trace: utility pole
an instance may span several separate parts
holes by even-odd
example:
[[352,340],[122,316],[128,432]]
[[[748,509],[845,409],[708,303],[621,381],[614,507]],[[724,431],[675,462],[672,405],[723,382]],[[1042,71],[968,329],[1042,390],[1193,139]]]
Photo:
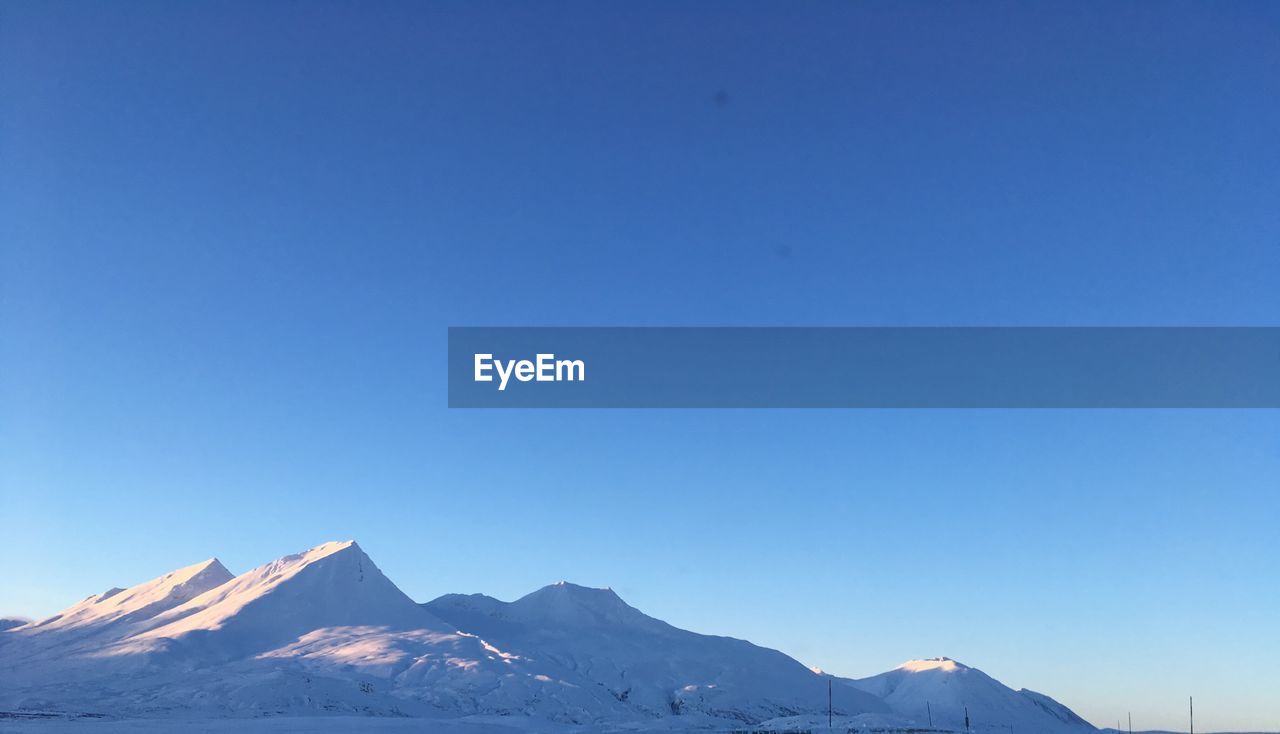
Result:
[[1189,714],[1190,730],[1190,734],[1194,734],[1194,706],[1193,697],[1189,697]]
[[1131,712],[1128,712],[1128,730],[1129,734],[1132,734],[1132,716]]
[[926,701],[927,710],[928,714],[929,727],[932,728],[933,726],[931,711],[931,705],[929,701]]
[[832,682],[830,677],[828,677],[828,727],[830,730],[833,726],[832,721],[833,717],[832,712]]
[[966,734],[970,733],[970,723],[969,714],[967,708],[967,704],[964,708],[965,716],[965,728]]

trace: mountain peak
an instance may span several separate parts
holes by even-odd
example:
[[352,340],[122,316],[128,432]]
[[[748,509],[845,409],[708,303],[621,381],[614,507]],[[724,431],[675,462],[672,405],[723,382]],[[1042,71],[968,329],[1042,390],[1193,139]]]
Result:
[[[604,721],[648,721],[673,714],[749,724],[795,714],[826,723],[824,713],[872,715],[861,723],[886,722],[907,730],[923,722],[954,731],[971,719],[977,732],[1032,731],[1042,734],[1098,734],[1090,725],[1045,695],[1012,690],[978,670],[944,657],[910,661],[891,671],[859,681],[828,676],[781,653],[743,640],[684,631],[632,608],[610,588],[592,588],[561,580],[509,603],[479,594],[443,596],[425,605],[416,604],[388,579],[354,541],[337,541],[279,558],[234,577],[213,557],[139,585],[90,597],[56,617],[0,632],[0,652],[21,664],[0,666],[0,711],[36,700],[62,710],[109,709],[112,713],[149,715],[185,712],[221,717],[230,712],[316,713],[318,709],[355,714],[415,715],[517,713],[580,725]],[[224,685],[219,680],[270,680],[270,685]]]
[[1033,693],[1016,691],[978,669],[966,666],[946,656],[909,661],[885,673],[849,682],[854,686],[881,698],[899,715],[911,718],[917,723],[928,721],[934,725],[957,730],[973,721],[975,730],[999,730],[1006,726],[1022,731],[1034,731],[1046,734],[1093,734],[1093,728],[1061,704]]
[[155,626],[135,636],[133,651],[158,649],[170,644],[165,640],[199,639],[207,643],[217,635],[224,650],[241,653],[262,651],[319,628],[361,625],[406,629],[431,626],[434,619],[385,577],[354,540],[325,543],[278,559],[240,575],[157,617]]
[[565,580],[561,580],[542,589],[553,589],[560,593],[567,593],[580,594],[585,596],[598,595],[617,596],[610,587],[589,587],[573,583]]
[[519,604],[527,600],[538,599],[556,599],[571,603],[596,607],[615,608],[619,606],[627,607],[624,601],[609,587],[600,588],[583,586],[566,581],[559,581],[531,593],[514,603]]
[[911,660],[899,665],[897,669],[915,673],[936,670],[948,673],[971,668],[948,657],[936,657],[934,658]]
[[201,578],[215,579],[222,581],[230,580],[235,574],[231,573],[219,559],[214,556],[206,560],[175,572],[175,575],[187,574],[185,580],[189,583],[192,579]]
[[594,625],[614,624],[649,620],[647,616],[627,604],[610,588],[592,588],[565,581],[560,581],[537,590],[511,603],[510,607],[515,618],[531,622],[543,622],[553,620],[561,624]]
[[231,580],[233,576],[215,557],[173,571],[138,585],[127,588],[114,587],[103,593],[90,597],[50,618],[26,626],[24,630],[43,631],[122,623],[137,623],[151,618],[192,599]]
[[346,551],[364,553],[354,539],[344,541],[330,541],[313,547],[304,551],[283,557],[278,561],[291,562],[299,561],[310,562]]

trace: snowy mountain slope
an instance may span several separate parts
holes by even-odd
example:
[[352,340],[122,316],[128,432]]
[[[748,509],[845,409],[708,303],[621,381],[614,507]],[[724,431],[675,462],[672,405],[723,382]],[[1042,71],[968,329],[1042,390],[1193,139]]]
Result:
[[[3,634],[19,644],[6,643],[0,664],[0,708],[28,708],[151,715],[255,715],[322,711],[390,715],[522,714],[569,722],[635,718],[637,712],[595,684],[549,660],[537,660],[505,652],[442,621],[403,594],[353,542],[330,543],[274,561],[234,578],[210,564],[179,571],[135,588],[92,597],[55,618]],[[113,634],[83,633],[108,625]]]
[[110,652],[117,654],[164,651],[201,656],[201,661],[228,660],[266,652],[318,629],[351,625],[376,626],[405,630],[424,628],[445,629],[444,625],[427,614],[385,577],[354,541],[328,543],[269,563],[239,576],[154,617],[146,630],[139,632]]
[[[622,701],[652,716],[691,712],[751,722],[786,715],[827,710],[827,688],[825,679],[784,654],[737,639],[703,635],[675,628],[630,606],[609,589],[593,589],[563,582],[542,588],[510,604],[480,595],[447,595],[425,605],[434,614],[497,645],[574,670]],[[849,714],[887,710],[882,702],[851,688],[837,689],[836,709]]]
[[828,680],[839,681],[833,690],[836,713],[864,723],[903,721],[902,712],[915,719],[919,700],[933,701],[935,719],[959,727],[963,722],[947,712],[955,702],[968,703],[980,730],[986,722],[1015,723],[1020,732],[1071,734],[1091,728],[1053,700],[1027,691],[1015,692],[954,661],[920,661],[861,682],[834,679],[810,670],[784,654],[745,641],[684,631],[633,608],[611,591],[560,582],[509,603],[481,595],[447,595],[425,605],[415,603],[389,580],[355,542],[329,543],[279,559],[234,577],[213,558],[139,585],[90,597],[51,618],[0,631],[0,712],[30,710],[125,717],[207,719],[272,716],[492,717],[539,722],[530,727],[638,730],[737,725],[784,717],[807,720],[826,713]]
[[33,620],[23,617],[0,617],[0,631],[4,631],[23,626],[30,623]]
[[47,619],[32,622],[18,629],[20,632],[43,633],[104,626],[117,623],[145,620],[185,602],[230,580],[233,576],[217,559],[213,558],[171,572],[128,589],[114,588],[95,596],[91,596]]
[[115,588],[87,598],[51,617],[7,629],[0,639],[6,660],[10,662],[35,656],[65,658],[83,650],[96,650],[139,631],[158,615],[183,604],[208,590],[218,587],[233,577],[216,558],[181,568],[151,580],[126,589]]
[[[330,543],[274,561],[236,577],[209,561],[130,589],[91,597],[53,618],[5,632],[0,663],[0,707],[139,714],[258,715],[283,712],[317,712],[432,715],[492,710],[477,700],[476,692],[500,687],[495,681],[510,668],[478,639],[461,634],[420,607],[390,582],[355,543]],[[610,697],[540,695],[539,689],[517,702],[496,701],[495,710],[533,700],[546,701],[556,715],[563,709],[593,710]],[[525,671],[520,675],[538,689],[554,684],[552,678]],[[413,687],[414,680],[427,682],[430,690]]]
[[1079,727],[1088,730],[1092,730],[1096,728],[1063,704],[1044,694],[1024,688],[1017,690],[1019,694],[1029,699],[1049,716],[1060,721],[1065,725],[1071,728]]
[[925,725],[931,717],[934,725],[964,730],[966,707],[971,727],[977,731],[1007,731],[1011,725],[1019,732],[1047,732],[1051,733],[1092,732],[1094,727],[1051,698],[1025,689],[1016,691],[980,671],[947,658],[910,661],[888,672],[858,680],[844,680],[846,684],[881,698],[898,714]]

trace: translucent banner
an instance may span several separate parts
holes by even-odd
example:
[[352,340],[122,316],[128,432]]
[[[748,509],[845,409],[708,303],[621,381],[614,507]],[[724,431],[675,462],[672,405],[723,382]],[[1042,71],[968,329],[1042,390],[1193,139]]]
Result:
[[449,329],[448,405],[457,408],[1280,408],[1280,327],[971,327],[959,328],[837,327],[455,327]]

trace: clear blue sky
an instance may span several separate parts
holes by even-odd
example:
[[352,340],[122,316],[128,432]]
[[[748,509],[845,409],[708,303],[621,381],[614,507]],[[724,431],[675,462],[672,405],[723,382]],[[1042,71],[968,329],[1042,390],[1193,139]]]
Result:
[[1280,729],[1280,440],[1276,411],[451,411],[444,408],[447,325],[1280,325],[1280,5],[1272,3],[629,4],[8,2],[0,6],[0,518],[0,613],[49,614],[81,597],[217,554],[236,572],[329,539],[355,538],[411,597],[480,590],[508,600],[559,578],[614,588],[638,608],[690,629],[750,638],[842,675],[871,675],[911,657],[949,655],[1017,685],[1048,692],[1104,726],[1132,709],[1136,727],[1185,727],[1185,696],[1195,693],[1203,729]]

